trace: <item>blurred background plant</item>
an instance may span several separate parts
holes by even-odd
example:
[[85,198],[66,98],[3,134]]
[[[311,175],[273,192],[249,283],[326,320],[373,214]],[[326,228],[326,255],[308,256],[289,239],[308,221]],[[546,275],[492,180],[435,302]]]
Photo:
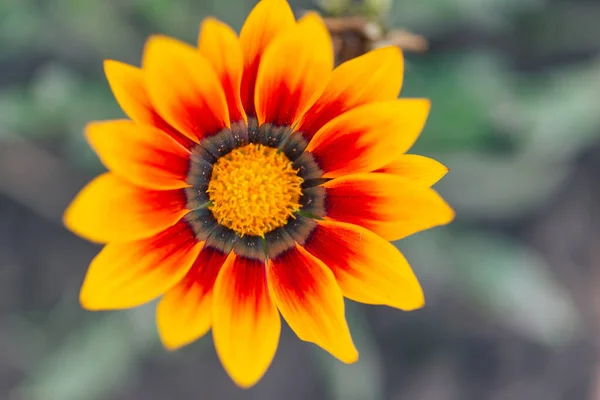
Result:
[[154,328],[153,305],[122,313],[92,313],[81,310],[76,296],[88,263],[99,248],[70,235],[61,225],[61,213],[78,188],[103,169],[84,141],[81,130],[86,121],[123,117],[103,77],[102,60],[109,57],[138,65],[145,37],[157,31],[195,43],[200,19],[212,14],[239,29],[255,0],[1,0],[0,11],[0,398],[14,400],[288,399],[376,400],[391,399],[442,400],[559,400],[600,399],[599,343],[600,339],[600,193],[600,3],[596,0],[346,0],[290,1],[295,10],[320,9],[335,36],[338,62],[355,56],[371,48],[391,42],[406,49],[404,97],[430,97],[434,106],[429,121],[413,152],[442,160],[452,170],[437,188],[456,209],[458,218],[451,226],[421,233],[399,243],[422,281],[429,304],[422,310],[407,314],[394,310],[348,304],[348,317],[362,358],[356,365],[343,366],[285,330],[274,364],[263,380],[249,392],[237,389],[221,369],[209,337],[173,354],[161,348]]

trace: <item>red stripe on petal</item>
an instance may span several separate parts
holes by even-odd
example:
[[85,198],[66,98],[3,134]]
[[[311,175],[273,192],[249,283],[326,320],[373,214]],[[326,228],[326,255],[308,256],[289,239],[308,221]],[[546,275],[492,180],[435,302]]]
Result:
[[408,263],[397,248],[371,231],[356,225],[332,221],[322,221],[317,222],[317,226],[306,241],[304,247],[312,254],[323,262],[332,270],[345,297],[362,303],[387,305],[405,310],[411,310],[422,307],[424,303],[423,293],[418,281]]
[[324,264],[300,247],[296,247],[283,253],[269,261],[268,270],[269,288],[279,310],[285,319],[300,339],[317,344],[340,360],[347,363],[355,362],[358,357],[358,353],[353,344],[344,314],[344,303],[342,293],[336,282],[334,275]]
[[239,256],[231,253],[222,268],[215,283],[213,306],[213,336],[217,353],[224,367],[234,381],[241,387],[249,387],[255,384],[264,374],[271,363],[278,345],[281,324],[279,315],[268,291],[264,263]]
[[382,167],[407,151],[413,144],[424,126],[429,110],[430,101],[423,99],[399,99],[391,101],[367,104],[353,109],[337,117],[321,128],[309,144],[306,150],[313,153],[319,166],[324,172],[324,178],[333,178],[351,173],[370,172]]
[[246,112],[250,116],[256,116],[255,105],[254,100],[257,74],[262,56],[270,43],[279,35],[295,25],[295,20],[294,15],[287,1],[283,0],[261,0],[250,13],[243,26],[240,33],[240,41],[243,52],[244,65],[244,69],[241,86],[241,99]]
[[210,246],[204,246],[198,257],[182,283],[187,287],[196,286],[201,287],[204,294],[212,290],[215,281],[222,266],[227,258],[228,254]]
[[309,142],[320,128],[336,117],[353,108],[371,102],[391,100],[398,96],[402,84],[403,68],[403,61],[401,51],[396,47],[387,47],[371,51],[366,54],[346,62],[337,67],[332,73],[329,83],[321,96],[316,102],[306,113],[299,124],[298,130]]
[[219,77],[228,103],[229,117],[231,124],[246,119],[240,96],[240,91],[243,68],[243,61],[242,50],[238,39],[234,31],[227,25],[213,18],[206,18],[202,24],[198,46],[200,51],[208,60]]
[[158,114],[151,103],[146,87],[145,76],[142,69],[123,63],[111,60],[106,60],[104,64],[105,73],[110,86],[117,101],[123,110],[132,120],[141,124],[151,125],[169,134],[183,146],[189,148],[194,147],[194,142],[185,136],[170,125]]
[[331,39],[323,22],[319,16],[314,13],[308,13],[296,26],[275,39],[264,53],[257,75],[255,99],[257,117],[259,124],[270,123],[276,126],[292,126],[314,102],[322,92],[326,85],[333,66],[333,52]]
[[168,349],[176,349],[196,340],[208,332],[212,322],[212,292],[216,279],[227,256],[228,255],[212,247],[205,245],[185,277],[165,294],[157,306],[157,323],[161,340]]
[[144,51],[143,68],[147,76],[147,87],[152,103],[161,116],[172,126],[197,143],[204,138],[217,133],[230,125],[227,102],[219,78],[206,58],[195,48],[177,40],[162,36],[153,36],[148,40]]
[[77,234],[93,241],[100,242],[136,240],[154,235],[178,222],[187,213],[185,192],[181,189],[162,191],[147,190],[137,186],[133,185],[112,173],[105,173],[96,178],[83,189],[73,201],[65,213],[64,220],[67,227]]
[[90,123],[86,128],[86,134],[88,141],[106,167],[116,174],[136,185],[151,189],[177,189],[189,186],[186,182],[189,165],[190,152],[165,133],[153,127],[138,125],[131,121],[121,120],[117,121],[98,122]]
[[418,155],[408,154],[404,154],[390,162],[375,172],[392,174],[403,177],[427,186],[432,186],[445,176],[449,169],[444,165],[433,159]]
[[91,263],[85,278],[80,294],[80,302],[84,308],[92,310],[129,308],[141,305],[154,299],[164,293],[182,279],[188,271],[199,253],[201,245],[196,239],[194,234],[185,222],[181,222],[151,238],[133,242],[116,242],[106,245]]
[[327,191],[326,198],[326,218],[346,222],[365,227],[388,240],[397,240],[423,230],[449,223],[454,217],[454,212],[444,200],[432,189],[404,178],[389,174],[379,173],[366,173],[349,175],[334,179],[323,184]]

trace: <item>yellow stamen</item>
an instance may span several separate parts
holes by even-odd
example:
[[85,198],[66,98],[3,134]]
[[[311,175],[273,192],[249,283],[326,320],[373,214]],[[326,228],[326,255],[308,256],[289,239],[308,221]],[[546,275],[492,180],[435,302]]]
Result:
[[289,218],[300,209],[299,201],[302,194],[301,188],[302,178],[298,176],[289,159],[277,149],[257,144],[250,144],[236,149],[217,160],[214,165],[207,192],[211,201],[210,209],[219,223],[231,229],[240,235],[253,235],[262,236],[273,229],[285,225]]

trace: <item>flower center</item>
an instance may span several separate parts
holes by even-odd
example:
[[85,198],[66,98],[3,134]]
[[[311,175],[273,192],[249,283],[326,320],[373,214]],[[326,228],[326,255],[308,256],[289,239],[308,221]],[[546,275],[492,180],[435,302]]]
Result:
[[217,221],[240,235],[254,235],[264,237],[264,234],[274,229],[285,225],[289,218],[300,209],[301,186],[303,179],[299,177],[290,160],[277,149],[258,144],[250,144],[236,149],[215,161],[207,191],[211,203],[209,207]]

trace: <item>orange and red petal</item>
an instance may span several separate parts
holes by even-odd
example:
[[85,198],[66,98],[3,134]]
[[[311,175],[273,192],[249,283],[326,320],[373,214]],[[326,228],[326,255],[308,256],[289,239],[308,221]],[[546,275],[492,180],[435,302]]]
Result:
[[186,198],[183,189],[162,191],[149,190],[133,185],[112,173],[106,173],[97,177],[84,188],[73,201],[64,214],[64,223],[73,232],[89,240],[102,243],[113,241],[130,241],[150,237],[177,223],[188,211],[186,207]]
[[289,5],[286,0],[261,0],[254,8],[247,18],[240,32],[240,42],[243,52],[244,70],[241,85],[241,101],[248,116],[256,116],[254,100],[257,74],[262,56],[270,43],[278,36],[295,25],[295,17]]
[[414,143],[425,124],[429,110],[429,101],[424,99],[399,99],[387,102],[371,103],[357,107],[337,117],[320,129],[309,144],[306,150],[313,154],[318,165],[324,173],[323,178],[333,178],[351,173],[370,172],[382,167],[407,151]]
[[240,92],[243,69],[243,59],[242,50],[236,34],[229,26],[213,18],[206,18],[202,24],[198,42],[199,52],[203,54],[210,63],[218,76],[223,88],[227,102],[230,122],[233,123],[246,119],[241,100]]
[[402,85],[403,73],[403,60],[401,51],[396,47],[385,47],[373,51],[344,63],[337,67],[332,73],[328,84],[323,93],[311,108],[305,114],[299,124],[298,130],[309,142],[316,132],[332,119],[353,108],[367,103],[392,100],[398,97]]
[[448,171],[448,168],[436,160],[423,156],[411,154],[404,154],[375,171],[397,175],[426,186],[432,186],[444,177]]
[[151,125],[168,133],[184,146],[190,148],[193,143],[190,139],[183,135],[166,122],[156,111],[151,103],[146,87],[145,76],[142,69],[120,62],[107,59],[104,63],[105,74],[115,98],[125,113],[134,121],[141,124]]
[[227,256],[228,255],[213,247],[205,245],[184,278],[176,285],[167,291],[160,301],[157,307],[157,324],[160,337],[162,342],[166,348],[173,350],[193,342],[207,333],[211,327],[212,319],[212,292],[215,280]]
[[90,310],[124,309],[139,306],[152,300],[164,293],[184,277],[198,255],[201,245],[185,222],[181,222],[150,238],[132,242],[114,242],[106,245],[90,264],[80,294],[80,302],[83,307]]
[[327,182],[322,185],[326,188],[326,198],[325,203],[327,218],[333,220],[350,223],[364,227],[391,241],[400,239],[420,231],[449,223],[454,217],[454,211],[433,189],[395,175],[382,173],[364,173],[344,176]]
[[162,36],[153,36],[147,41],[144,52],[142,65],[147,77],[147,87],[152,103],[161,116],[171,125],[195,142],[199,142],[202,138],[213,135],[230,125],[227,102],[219,78],[206,58],[195,48],[177,40]]
[[264,374],[271,363],[277,349],[281,326],[280,317],[274,304],[269,295],[267,284],[265,266],[263,262],[239,256],[232,252],[223,266],[216,280],[213,293],[213,336],[217,353],[224,367],[233,380],[241,387],[252,387]]
[[295,247],[270,260],[267,268],[270,292],[279,310],[289,325],[300,339],[317,344],[343,362],[352,363],[358,359],[358,353],[354,345],[345,319],[343,295],[332,272],[327,266],[300,247]]
[[190,152],[166,133],[156,128],[149,126],[139,125],[127,120],[115,120],[117,121],[97,122],[90,123],[86,128],[86,134],[89,144],[106,167],[113,172],[134,184],[151,189],[178,189],[188,186],[186,178],[189,167]]
[[321,18],[316,13],[308,13],[295,26],[274,39],[263,54],[257,74],[255,100],[257,117],[259,124],[270,123],[276,126],[292,126],[316,100],[321,94],[327,83],[333,67],[333,49],[330,36]]
[[361,303],[386,305],[404,310],[413,310],[424,306],[424,296],[419,283],[406,259],[394,245],[370,231],[359,226],[335,221],[321,220],[304,244],[305,249],[319,259],[331,269],[345,297]]

